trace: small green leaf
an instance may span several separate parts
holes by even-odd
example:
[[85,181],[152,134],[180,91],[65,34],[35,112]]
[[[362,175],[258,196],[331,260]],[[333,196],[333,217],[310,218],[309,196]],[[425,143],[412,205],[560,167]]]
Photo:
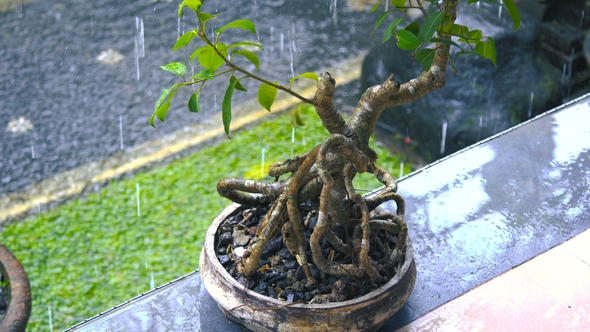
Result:
[[229,23],[222,27],[215,30],[216,33],[219,33],[223,31],[228,29],[233,28],[243,29],[249,31],[254,34],[256,34],[256,29],[254,24],[252,21],[245,19],[239,19]]
[[521,21],[520,15],[518,9],[514,3],[513,0],[504,0],[504,4],[510,15],[512,19],[514,27],[514,31],[515,31],[520,27]]
[[487,36],[488,42],[480,41],[476,44],[474,51],[474,53],[491,60],[494,65],[496,65],[496,54],[495,45],[492,38],[488,37]]
[[209,70],[205,69],[200,71],[195,75],[189,77],[195,80],[201,80],[205,79],[212,80],[213,78],[212,74]]
[[383,36],[382,42],[384,43],[392,37],[393,32],[398,25],[402,22],[405,17],[405,15],[393,20],[392,20],[386,29]]
[[247,90],[233,74],[230,78],[230,82],[231,84],[234,80],[235,82],[235,89],[239,90],[240,91],[247,91]]
[[417,36],[419,33],[420,27],[418,23],[417,22],[413,22],[409,24],[404,30],[406,30],[412,33]]
[[[268,111],[270,112],[271,110],[272,104],[273,104],[276,97],[277,92],[277,88],[272,86],[265,83],[263,83],[260,87],[258,91],[258,100],[260,105]],[[278,82],[274,82],[275,84]]]
[[475,44],[481,40],[482,38],[482,31],[480,30],[472,30],[467,32],[467,34],[457,40],[460,42],[462,42],[470,44]]
[[159,106],[157,110],[155,112],[156,118],[157,116],[163,123],[166,116],[170,106],[170,104],[179,87],[179,85],[175,84],[175,87],[172,88],[172,90],[168,96],[167,100]]
[[259,60],[258,56],[254,53],[250,51],[246,50],[238,50],[233,52],[234,55],[241,55],[245,57],[247,59],[253,64],[254,64],[257,71],[259,68]]
[[177,75],[183,76],[186,72],[187,68],[186,67],[183,63],[177,62],[173,62],[159,67],[162,69],[173,73]]
[[373,32],[375,32],[385,19],[392,11],[386,11],[383,13],[377,18]]
[[165,98],[168,94],[173,87],[174,89],[174,86],[170,88],[166,88],[162,90],[161,95],[157,101],[155,105],[154,112],[157,110],[164,100]]
[[319,79],[317,74],[313,72],[306,72],[304,73],[303,73],[294,77],[290,78],[289,81],[291,83],[297,79],[302,78],[304,78],[314,80],[317,82],[318,80]]
[[188,7],[193,10],[198,12],[202,4],[201,1],[197,0],[185,0],[179,5],[178,16],[180,17],[182,16],[182,12],[184,7]]
[[249,46],[256,47],[262,49],[263,49],[263,46],[260,44],[251,42],[247,42],[243,41],[244,42],[238,42],[231,44],[227,46],[227,49],[244,46],[248,47]]
[[421,45],[421,43],[417,36],[415,35],[411,32],[407,30],[400,30],[398,31],[397,32],[397,37],[398,41],[397,44],[400,49],[405,50],[413,50],[417,48]]
[[155,122],[154,124],[155,116],[155,111],[150,118],[149,123],[149,125],[153,127],[154,129],[155,127]]
[[226,135],[230,138],[230,124],[232,119],[231,106],[231,101],[233,93],[237,80],[231,81],[230,79],[230,83],[225,93],[222,104],[222,119]]
[[443,32],[447,33],[453,36],[457,36],[461,37],[463,36],[467,36],[469,31],[468,27],[461,25],[457,24],[453,24],[449,26],[445,26]]
[[200,113],[200,109],[198,99],[198,93],[193,93],[189,99],[188,106],[190,112]]
[[302,120],[301,115],[299,111],[300,107],[301,107],[301,103],[298,103],[296,106],[294,113],[294,117],[295,123],[299,126],[304,126],[306,125],[304,121]]
[[373,12],[374,12],[378,9],[379,5],[383,2],[383,0],[379,0],[375,5],[373,5],[370,11]]
[[424,71],[428,71],[431,66],[433,62],[435,54],[435,50],[430,48],[425,48],[415,52],[414,57],[421,65]]
[[198,15],[198,18],[204,23],[217,16],[207,13],[200,12]]
[[419,31],[418,39],[426,43],[430,41],[437,29],[443,17],[444,16],[442,12],[435,12],[437,13],[432,13],[427,17]]
[[195,31],[193,30],[188,32],[187,32],[178,38],[178,39],[172,49],[172,51],[174,51],[185,46],[197,35]]
[[401,8],[405,6],[406,2],[406,0],[391,0],[391,4],[396,7],[399,8]]
[[[217,54],[213,48],[213,47],[209,45],[205,48],[197,55],[199,63],[206,69],[213,73],[220,67],[225,63],[224,59]],[[224,44],[216,44],[221,53],[225,56],[227,55],[227,51]]]
[[212,47],[208,45],[205,45],[200,47],[193,52],[189,58],[189,60],[191,63],[194,59],[196,57],[203,51],[206,49]]

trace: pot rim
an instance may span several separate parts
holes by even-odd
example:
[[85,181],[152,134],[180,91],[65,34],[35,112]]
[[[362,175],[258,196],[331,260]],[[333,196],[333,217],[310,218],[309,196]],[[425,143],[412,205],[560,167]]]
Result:
[[31,293],[29,280],[21,264],[13,254],[0,243],[0,273],[4,275],[8,280],[9,286],[8,291],[10,298],[4,318],[0,323],[0,330],[19,331],[25,331],[31,312]]
[[[225,269],[218,260],[215,250],[215,236],[222,222],[230,215],[242,206],[237,203],[232,203],[221,212],[214,220],[209,227],[206,236],[203,248],[203,252],[207,257],[208,262],[212,264],[217,272],[223,276],[225,282],[229,283],[233,287],[242,291],[249,297],[275,305],[278,307],[284,306],[286,302],[278,299],[260,294],[239,284]],[[382,296],[388,296],[385,290],[394,287],[407,273],[414,259],[414,251],[409,235],[406,241],[406,252],[404,256],[404,262],[401,268],[388,282],[376,289],[362,296],[350,300],[320,304],[310,304],[304,303],[289,305],[289,308],[320,309],[335,309],[350,306],[354,306],[367,301],[371,301]],[[205,263],[202,257],[200,264]]]

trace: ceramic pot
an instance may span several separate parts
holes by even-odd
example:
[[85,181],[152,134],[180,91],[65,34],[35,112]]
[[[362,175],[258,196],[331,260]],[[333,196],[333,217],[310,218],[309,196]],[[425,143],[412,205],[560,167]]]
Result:
[[6,313],[2,321],[0,321],[0,331],[7,332],[18,332],[25,331],[31,312],[31,296],[30,285],[26,274],[22,266],[13,254],[0,244],[0,271],[7,283],[6,289],[8,293],[8,305]]
[[200,272],[205,287],[229,320],[247,329],[256,331],[375,331],[386,323],[389,318],[402,307],[410,295],[415,283],[416,273],[413,248],[409,236],[406,243],[405,259],[401,269],[391,280],[379,288],[361,297],[346,301],[324,304],[297,304],[285,306],[286,302],[259,294],[240,285],[223,267],[218,260],[215,251],[215,240],[217,231],[223,221],[241,206],[237,204],[233,204],[224,210],[213,222],[207,232],[204,246],[200,258]]

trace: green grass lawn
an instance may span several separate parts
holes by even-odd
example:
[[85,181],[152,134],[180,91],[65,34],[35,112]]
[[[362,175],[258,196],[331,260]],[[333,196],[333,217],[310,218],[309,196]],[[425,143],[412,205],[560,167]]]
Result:
[[[264,164],[281,160],[309,150],[328,135],[315,116],[307,114],[308,126],[296,128],[292,144],[292,115],[285,115],[264,121],[251,130],[235,132],[232,139],[215,146],[206,147],[194,154],[124,180],[114,181],[99,191],[32,218],[5,227],[0,235],[2,243],[18,257],[28,273],[33,293],[33,311],[27,329],[31,331],[47,331],[50,325],[49,316],[50,310],[53,329],[64,329],[106,310],[156,286],[163,284],[198,268],[198,258],[207,228],[216,215],[231,202],[218,196],[215,188],[217,180],[222,177],[261,177],[262,153],[264,148]],[[380,156],[378,164],[397,176],[400,167],[399,158],[372,144]],[[364,174],[355,180],[356,188],[370,190],[381,186],[370,175]],[[140,200],[138,216],[137,196],[138,187]],[[409,163],[404,173],[410,172]]]

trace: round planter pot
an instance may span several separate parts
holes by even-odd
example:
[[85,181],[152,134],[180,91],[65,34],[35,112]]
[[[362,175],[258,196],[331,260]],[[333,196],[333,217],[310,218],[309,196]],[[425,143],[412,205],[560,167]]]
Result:
[[241,205],[233,204],[224,210],[213,222],[208,230],[200,259],[200,272],[205,287],[229,320],[249,330],[258,331],[375,331],[386,323],[387,319],[400,309],[407,300],[414,286],[416,277],[416,269],[414,259],[414,253],[409,236],[406,243],[405,259],[401,269],[391,280],[379,288],[363,296],[352,300],[323,304],[295,304],[286,306],[286,302],[259,294],[240,285],[223,267],[218,260],[215,251],[215,241],[216,233],[224,219],[235,212]]
[[26,274],[22,266],[13,254],[0,244],[0,272],[8,282],[5,288],[8,293],[8,306],[4,317],[0,324],[0,331],[16,332],[25,331],[31,312],[31,296],[30,285]]

